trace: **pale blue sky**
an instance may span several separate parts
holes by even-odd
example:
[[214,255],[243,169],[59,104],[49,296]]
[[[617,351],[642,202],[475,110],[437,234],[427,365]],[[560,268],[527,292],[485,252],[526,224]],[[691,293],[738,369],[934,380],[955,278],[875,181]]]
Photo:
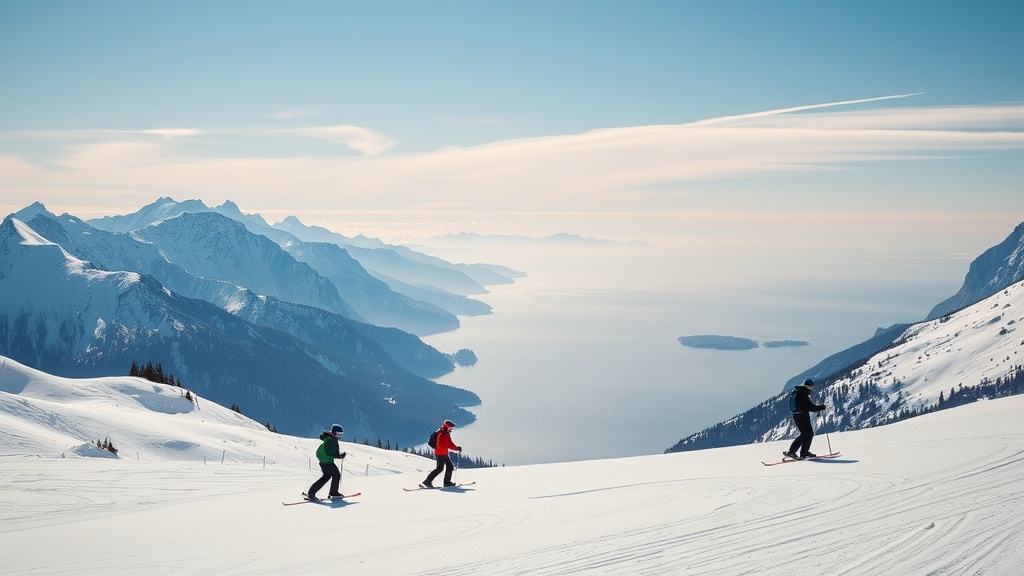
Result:
[[[229,199],[272,220],[290,214],[321,223],[346,223],[345,233],[372,232],[371,221],[414,220],[486,232],[481,223],[518,222],[497,232],[601,234],[601,225],[562,230],[582,215],[595,222],[603,214],[657,215],[694,211],[966,211],[1024,213],[1024,1],[874,1],[855,2],[686,0],[633,2],[584,1],[448,2],[0,2],[0,211],[7,213],[39,199],[53,210],[87,217],[132,211],[162,195],[217,204]],[[603,235],[628,239],[643,232],[621,228]]]

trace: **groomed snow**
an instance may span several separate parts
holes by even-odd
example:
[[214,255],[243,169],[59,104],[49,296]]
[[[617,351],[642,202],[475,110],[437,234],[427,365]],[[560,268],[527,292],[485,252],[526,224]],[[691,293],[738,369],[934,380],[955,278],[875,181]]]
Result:
[[[844,454],[836,460],[763,467],[760,460],[775,460],[785,442],[636,458],[458,471],[457,481],[477,483],[456,491],[402,491],[420,481],[433,463],[417,457],[347,443],[342,490],[363,495],[341,504],[286,506],[317,477],[309,462],[317,441],[273,434],[232,412],[201,399],[197,410],[174,389],[131,378],[68,380],[39,373],[6,359],[0,361],[0,573],[13,574],[167,575],[172,574],[474,574],[1018,574],[1024,561],[1024,396],[986,401],[878,428],[816,437],[813,449],[825,453],[829,444]],[[117,458],[100,458],[86,440],[108,435],[120,451]],[[510,431],[509,442],[552,442],[542,430]]]

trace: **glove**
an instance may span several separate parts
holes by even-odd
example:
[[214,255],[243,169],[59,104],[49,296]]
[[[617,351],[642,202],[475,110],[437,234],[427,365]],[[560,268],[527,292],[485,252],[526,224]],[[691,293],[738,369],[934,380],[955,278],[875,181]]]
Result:
[[343,459],[346,457],[347,453],[346,452],[342,452],[339,454],[339,458],[342,459]]

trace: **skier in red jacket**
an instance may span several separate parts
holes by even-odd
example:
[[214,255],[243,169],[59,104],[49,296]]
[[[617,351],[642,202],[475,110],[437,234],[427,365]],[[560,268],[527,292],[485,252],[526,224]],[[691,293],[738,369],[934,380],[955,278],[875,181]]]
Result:
[[453,486],[452,477],[454,467],[449,455],[449,451],[462,452],[462,447],[455,444],[452,440],[450,435],[451,429],[455,426],[453,422],[449,420],[445,420],[437,434],[436,446],[434,450],[437,463],[436,468],[428,475],[426,479],[420,486],[424,488],[434,488],[432,482],[443,468],[445,472],[444,481],[444,487]]

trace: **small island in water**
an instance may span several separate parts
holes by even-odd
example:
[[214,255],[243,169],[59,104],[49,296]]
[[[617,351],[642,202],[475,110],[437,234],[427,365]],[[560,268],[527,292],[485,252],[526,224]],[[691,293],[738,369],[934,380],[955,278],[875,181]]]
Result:
[[[759,342],[746,338],[717,335],[695,335],[678,337],[678,341],[686,347],[725,350],[745,350],[759,347]],[[809,342],[794,340],[776,340],[767,341],[760,345],[769,348],[773,348],[793,346],[808,346]]]
[[762,344],[763,347],[770,348],[784,347],[797,346],[808,346],[810,342],[795,340],[778,340],[774,341],[767,341]]
[[463,348],[453,354],[447,355],[448,357],[455,365],[466,366],[474,365],[478,360],[476,355],[472,350]]

